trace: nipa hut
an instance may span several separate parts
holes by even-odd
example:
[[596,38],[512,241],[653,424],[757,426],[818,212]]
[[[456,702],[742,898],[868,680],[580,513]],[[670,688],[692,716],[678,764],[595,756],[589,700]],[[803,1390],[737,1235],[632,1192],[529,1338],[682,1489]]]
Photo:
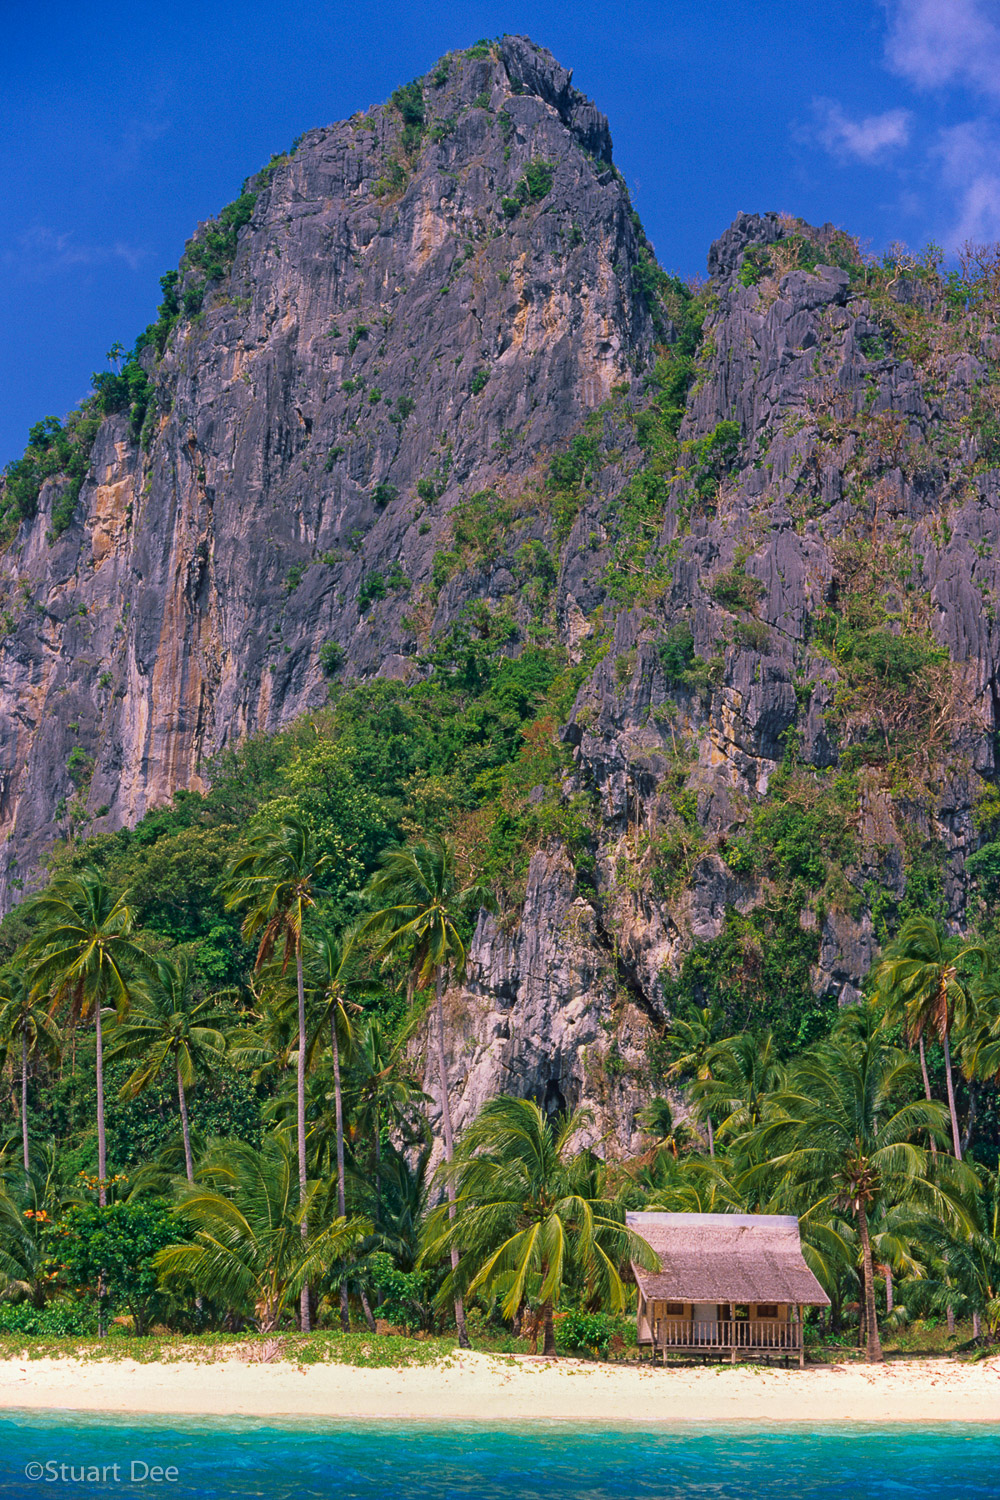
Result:
[[627,1213],[627,1225],[645,1239],[659,1259],[659,1270],[647,1271],[632,1264],[638,1288],[638,1340],[653,1351],[682,1350],[727,1353],[734,1362],[738,1352],[795,1355],[804,1363],[801,1309],[805,1306],[829,1306],[829,1299],[803,1258],[798,1221],[795,1216],[640,1212]]

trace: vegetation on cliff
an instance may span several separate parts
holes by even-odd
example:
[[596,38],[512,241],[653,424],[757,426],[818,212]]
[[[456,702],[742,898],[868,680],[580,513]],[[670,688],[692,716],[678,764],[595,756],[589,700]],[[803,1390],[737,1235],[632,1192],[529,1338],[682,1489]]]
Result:
[[[865,257],[843,232],[744,214],[712,250],[712,280],[692,287],[660,270],[611,161],[606,125],[553,61],[516,38],[454,54],[387,103],[274,160],[190,241],[154,321],[127,354],[117,344],[79,413],[39,423],[2,483],[2,539],[26,541],[47,483],[53,540],[79,519],[95,444],[112,434],[131,464],[100,548],[80,531],[76,583],[20,573],[5,595],[4,640],[36,703],[39,618],[47,662],[72,663],[73,712],[57,672],[46,680],[55,753],[4,783],[18,817],[4,872],[32,891],[38,872],[9,861],[58,829],[46,866],[55,901],[89,903],[57,944],[50,903],[29,897],[0,924],[10,1131],[1,1243],[7,1290],[44,1321],[103,1316],[117,1300],[138,1329],[155,1316],[184,1324],[369,1316],[429,1326],[449,1301],[458,1324],[537,1313],[550,1343],[558,1295],[584,1320],[601,1300],[581,1211],[562,1225],[583,1247],[561,1282],[516,1215],[503,1219],[526,1252],[495,1275],[473,1197],[480,1140],[512,1182],[522,1168],[498,1134],[506,1104],[447,1147],[452,1167],[431,1187],[419,1022],[430,1000],[455,1035],[498,1013],[490,1079],[520,1077],[517,1015],[548,983],[592,1030],[529,1083],[547,1132],[562,1104],[599,1103],[607,1162],[540,1134],[538,1202],[560,1181],[612,1222],[624,1203],[788,1209],[804,1215],[841,1330],[861,1305],[872,1354],[882,1311],[962,1309],[996,1330],[992,1167],[1000,1141],[996,988],[1000,830],[995,751],[1000,282],[995,251],[972,251],[951,271],[936,252]],[[371,919],[385,852],[445,839],[457,880],[490,890],[490,919],[465,909],[430,967]],[[299,828],[309,900],[262,892],[249,926],[228,882],[242,858],[262,858],[284,828]],[[134,756],[200,783],[114,832],[126,723]],[[190,673],[163,726],[144,698],[167,640]],[[330,317],[300,345],[268,343],[304,284]],[[559,345],[550,330],[586,303],[612,355]],[[445,1018],[443,980],[461,950],[482,1004]],[[191,723],[217,746],[240,724],[285,724],[197,765]],[[203,1253],[229,1193],[244,1206],[224,1266]],[[410,255],[429,182],[444,207],[419,257]],[[87,591],[113,543],[121,585],[97,600]],[[356,217],[328,220],[336,171]],[[92,947],[126,954],[111,989]],[[441,349],[422,364],[410,334],[418,321]],[[497,329],[466,348],[469,308]],[[429,1199],[452,1187],[456,1200],[423,1225]],[[564,881],[548,905],[534,861]],[[224,571],[238,529],[246,577]],[[812,1165],[805,1138],[821,1129],[830,1150]],[[182,490],[186,519],[156,534]],[[66,1225],[91,1259],[59,1251]],[[107,1297],[95,1299],[93,1267],[108,1270]]]

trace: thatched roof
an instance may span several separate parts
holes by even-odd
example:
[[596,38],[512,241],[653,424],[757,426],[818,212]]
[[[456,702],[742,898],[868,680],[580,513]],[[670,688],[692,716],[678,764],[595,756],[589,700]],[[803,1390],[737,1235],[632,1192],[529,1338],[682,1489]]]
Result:
[[791,1216],[679,1213],[631,1212],[627,1214],[627,1225],[645,1239],[660,1259],[660,1272],[649,1272],[632,1265],[636,1281],[646,1299],[707,1303],[711,1302],[828,1305],[830,1300],[803,1259],[797,1217]]

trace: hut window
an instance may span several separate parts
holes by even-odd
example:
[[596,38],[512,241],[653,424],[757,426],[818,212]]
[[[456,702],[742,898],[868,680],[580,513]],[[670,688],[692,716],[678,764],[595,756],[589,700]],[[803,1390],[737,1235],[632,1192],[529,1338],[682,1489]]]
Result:
[[778,1308],[776,1304],[757,1304],[757,1317],[761,1319],[777,1319],[778,1315]]
[[750,1310],[748,1304],[735,1304],[733,1314],[734,1320],[741,1321],[748,1321],[750,1317]]
[[669,1301],[666,1304],[666,1316],[671,1317],[684,1317],[685,1304],[681,1302]]

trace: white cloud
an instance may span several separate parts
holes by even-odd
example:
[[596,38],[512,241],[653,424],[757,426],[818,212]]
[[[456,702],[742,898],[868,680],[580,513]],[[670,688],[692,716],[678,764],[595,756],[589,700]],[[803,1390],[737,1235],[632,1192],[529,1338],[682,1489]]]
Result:
[[940,133],[934,152],[939,161],[943,184],[954,195],[956,219],[946,237],[949,248],[959,248],[967,241],[983,243],[1000,240],[1000,138],[996,127],[991,120],[978,119],[945,129]]
[[890,15],[890,30],[887,42],[887,58],[892,69],[919,87],[929,88],[958,83],[995,98],[1000,98],[1000,25],[994,0],[921,0],[883,0]]
[[908,110],[899,108],[853,120],[846,115],[838,102],[820,98],[812,102],[816,118],[815,138],[835,156],[873,163],[891,151],[906,146],[910,140],[911,115]]
[[96,266],[122,262],[133,271],[137,270],[144,259],[145,251],[120,240],[108,245],[78,243],[69,233],[58,233],[45,226],[36,225],[19,236],[13,248],[8,250],[0,258],[3,262],[29,276],[40,277],[78,266]]

